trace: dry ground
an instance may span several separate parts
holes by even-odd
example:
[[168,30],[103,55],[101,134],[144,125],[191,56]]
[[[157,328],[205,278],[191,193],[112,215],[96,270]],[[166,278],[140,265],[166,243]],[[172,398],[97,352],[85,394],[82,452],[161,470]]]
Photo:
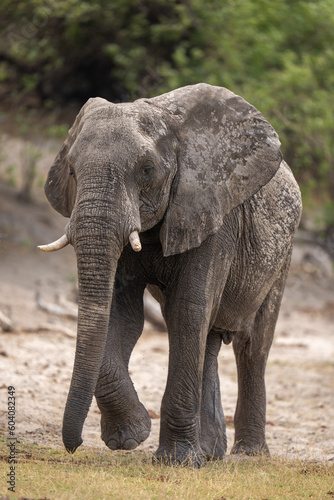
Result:
[[[30,206],[16,200],[15,191],[0,183],[0,310],[13,320],[16,331],[9,333],[0,333],[0,419],[1,431],[5,433],[7,398],[7,385],[15,386],[17,398],[17,437],[43,446],[62,447],[61,436],[62,415],[70,380],[75,347],[75,338],[67,335],[64,326],[75,332],[75,321],[47,313],[37,307],[36,294],[45,301],[55,303],[61,297],[71,300],[74,296],[76,268],[73,250],[69,247],[55,254],[43,254],[36,249],[36,245],[47,242],[61,235],[65,221],[51,210],[44,201]],[[310,246],[296,249],[267,370],[267,440],[272,453],[284,456],[334,461],[334,284],[329,261],[321,249]],[[146,322],[144,332],[132,356],[130,371],[140,398],[152,415],[152,431],[148,440],[140,448],[154,451],[158,446],[159,411],[167,374],[168,343],[166,334],[156,332],[150,324]],[[219,360],[223,406],[228,424],[228,447],[233,445],[233,417],[237,391],[236,370],[231,346],[223,346]],[[84,428],[84,446],[103,449],[104,445],[100,438],[99,412],[94,401]]]

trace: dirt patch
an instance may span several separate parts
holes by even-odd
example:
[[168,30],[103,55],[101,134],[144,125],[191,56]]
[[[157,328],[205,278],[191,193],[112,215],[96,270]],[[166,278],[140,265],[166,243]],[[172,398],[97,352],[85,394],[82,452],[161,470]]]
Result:
[[[14,190],[0,184],[0,283],[0,310],[14,321],[15,333],[0,333],[0,420],[4,433],[7,402],[7,385],[15,386],[17,398],[17,434],[20,439],[45,446],[62,447],[61,436],[62,416],[70,381],[75,349],[75,338],[67,335],[67,331],[75,331],[76,321],[40,310],[36,299],[38,294],[46,301],[54,303],[62,296],[71,301],[75,288],[76,266],[71,246],[56,254],[41,254],[36,248],[37,244],[49,242],[62,234],[66,221],[52,211],[45,202],[37,202],[33,205],[27,205],[17,200]],[[289,277],[267,370],[267,440],[272,453],[282,456],[334,460],[334,406],[333,398],[334,376],[334,328],[333,324],[334,284],[327,266],[305,267],[299,246]],[[166,334],[159,333],[147,322],[144,331],[135,349],[130,364],[130,372],[141,400],[149,411],[152,419],[152,432],[147,441],[141,445],[141,449],[154,451],[158,444],[160,405],[167,377],[168,343]],[[233,420],[237,391],[236,371],[232,347],[223,345],[219,360],[223,406],[227,418],[228,447],[233,445]],[[100,438],[99,411],[94,401],[84,428],[84,446],[96,448],[106,448]],[[46,323],[54,325],[53,331],[43,328]],[[39,333],[26,333],[37,329]],[[319,268],[328,270],[319,272]]]

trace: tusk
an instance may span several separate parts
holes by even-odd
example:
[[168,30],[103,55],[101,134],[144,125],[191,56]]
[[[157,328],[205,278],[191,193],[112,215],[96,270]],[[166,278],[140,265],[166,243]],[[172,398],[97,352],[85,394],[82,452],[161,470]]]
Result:
[[138,232],[136,231],[135,231],[131,233],[129,237],[129,241],[133,250],[137,252],[141,251],[142,248]]
[[46,245],[41,245],[37,247],[42,251],[46,252],[50,252],[59,250],[63,248],[69,244],[69,241],[66,235],[64,234],[62,237],[55,241],[51,243]]

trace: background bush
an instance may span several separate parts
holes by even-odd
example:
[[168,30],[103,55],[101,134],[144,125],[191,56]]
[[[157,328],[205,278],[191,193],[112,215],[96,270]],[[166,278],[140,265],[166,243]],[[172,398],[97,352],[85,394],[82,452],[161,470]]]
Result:
[[284,155],[301,184],[306,204],[319,200],[326,206],[326,224],[334,223],[333,209],[334,189],[334,99],[334,1],[282,0],[209,0],[204,3],[200,0],[2,0],[0,7],[0,100],[8,102],[52,109],[74,101],[79,108],[89,97],[99,95],[115,102],[156,95],[177,87],[202,81],[227,87],[244,97],[258,108],[274,126],[280,135]]

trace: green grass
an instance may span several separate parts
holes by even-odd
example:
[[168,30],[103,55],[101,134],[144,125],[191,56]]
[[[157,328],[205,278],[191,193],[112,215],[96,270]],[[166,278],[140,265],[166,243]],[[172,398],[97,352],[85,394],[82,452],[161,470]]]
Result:
[[[170,499],[251,500],[278,500],[319,499],[324,500],[334,498],[334,466],[322,463],[315,463],[273,458],[269,459],[257,458],[246,460],[229,459],[223,462],[209,462],[205,468],[197,470],[179,467],[153,466],[149,455],[139,452],[114,452],[80,449],[72,457],[62,450],[41,448],[31,444],[17,443],[16,482],[16,493],[7,492],[6,480],[0,482],[0,497],[8,495],[12,500],[26,497],[33,499],[54,499],[58,500],[77,499],[92,499],[96,500],[109,499]],[[0,460],[1,478],[4,479],[9,470],[7,445],[3,440],[0,444]]]

